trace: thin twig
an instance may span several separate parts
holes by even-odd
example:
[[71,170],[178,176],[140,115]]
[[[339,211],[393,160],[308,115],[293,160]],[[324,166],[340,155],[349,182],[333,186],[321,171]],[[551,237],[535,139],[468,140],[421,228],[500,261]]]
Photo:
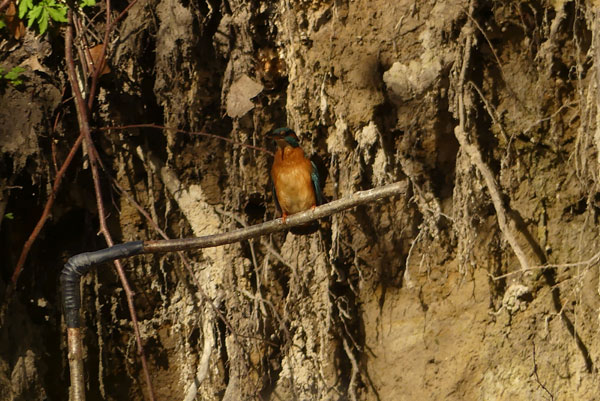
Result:
[[77,152],[78,151],[83,140],[83,135],[81,133],[71,148],[71,149],[56,176],[54,182],[49,198],[47,200],[41,216],[36,225],[23,247],[19,258],[12,275],[11,282],[14,287],[23,268],[31,247],[37,238],[49,216],[50,211],[54,203],[59,188],[65,173]]
[[30,250],[33,244],[40,233],[50,214],[50,210],[56,198],[56,194],[64,176],[80,145],[83,139],[83,135],[79,135],[79,136],[71,148],[63,164],[54,179],[54,183],[52,186],[52,191],[49,196],[41,216],[30,235],[25,244],[21,250],[21,254],[13,272],[11,280],[13,286],[16,285]]
[[[73,42],[80,44],[84,41],[83,45],[77,45],[76,48],[79,58],[84,77],[88,77],[90,73],[88,69],[89,64],[88,60],[92,58],[89,49],[90,47],[86,36],[83,34],[84,30],[82,26],[80,18],[79,19],[76,13],[73,17],[74,26],[75,30],[75,37],[80,39]],[[84,91],[87,92],[87,90]]]
[[[295,268],[285,260],[282,256],[270,243],[261,240],[261,245],[265,246],[268,252],[272,254],[276,259],[291,270]],[[214,209],[219,213],[227,216],[233,219],[239,223],[243,227],[247,227],[249,226],[247,222],[239,216],[233,213],[225,211],[221,208],[217,207]]]
[[[92,63],[93,74],[87,101],[88,105],[88,110],[92,108],[95,97],[96,87],[97,89],[97,83],[103,69],[106,64],[106,51],[110,33],[113,27],[113,26],[110,22],[111,7],[110,0],[106,0],[106,26],[104,38],[101,52],[99,58],[98,56],[99,61],[97,66]],[[82,61],[82,63],[86,61]]]
[[121,130],[141,128],[148,128],[164,130],[168,130],[177,133],[182,133],[190,135],[205,136],[203,137],[213,138],[225,141],[234,145],[251,149],[263,152],[268,154],[273,155],[273,153],[263,148],[247,144],[234,141],[234,140],[217,135],[203,132],[199,131],[188,131],[159,125],[155,124],[133,124],[129,125],[108,127],[104,127],[96,128],[100,131]]
[[564,108],[570,107],[578,104],[580,102],[578,101],[574,101],[572,102],[566,103],[566,102],[561,105],[555,112],[545,117],[543,117],[533,122],[524,130],[523,129],[523,133],[528,133],[534,126],[542,123],[543,122],[551,120],[554,116],[558,115]]
[[477,28],[480,32],[486,41],[499,67],[501,76],[507,88],[510,93],[520,104],[525,106],[523,102],[518,96],[513,89],[507,78],[502,64],[499,58],[495,49],[487,35],[481,26],[478,22],[472,15],[473,9],[471,8],[466,14],[470,20]]
[[500,122],[497,116],[497,112],[495,108],[488,101],[485,97],[480,88],[473,82],[469,81],[468,83],[478,94],[481,100],[484,104],[485,108],[493,123],[499,127],[500,131],[504,137],[505,141],[510,144],[511,139],[512,141],[512,136],[509,137],[505,130],[503,126]]
[[532,351],[533,367],[533,374],[537,383],[549,396],[551,401],[555,400],[554,399],[554,396],[548,389],[541,381],[538,374],[538,371],[536,359],[536,352],[535,341],[532,341],[532,345],[533,347]]
[[116,25],[128,12],[137,2],[137,0],[132,0],[126,7],[109,26],[109,30],[112,31]]
[[[562,264],[547,264],[535,266],[529,268],[530,271],[536,270],[540,270],[552,268],[565,269],[573,267],[588,266],[592,266],[600,261],[600,251],[587,260],[579,262],[566,263]],[[495,281],[508,277],[512,275],[523,273],[523,270],[510,272],[499,276],[490,276]]]

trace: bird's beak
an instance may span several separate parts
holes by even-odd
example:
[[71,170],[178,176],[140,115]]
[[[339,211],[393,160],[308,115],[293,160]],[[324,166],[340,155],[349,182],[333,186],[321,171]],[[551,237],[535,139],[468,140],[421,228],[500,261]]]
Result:
[[285,147],[287,143],[284,138],[280,135],[275,134],[271,133],[269,133],[265,136],[269,139],[272,140],[276,143],[278,147],[284,148]]
[[276,142],[277,146],[283,149],[284,148],[288,145],[288,144],[284,138],[278,137],[274,137],[274,141]]

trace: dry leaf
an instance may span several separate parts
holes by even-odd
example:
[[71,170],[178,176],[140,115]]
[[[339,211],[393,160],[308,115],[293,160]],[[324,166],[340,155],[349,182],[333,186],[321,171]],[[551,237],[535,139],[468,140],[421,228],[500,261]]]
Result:
[[[88,49],[91,60],[88,60],[88,66],[91,75],[93,73],[95,68],[98,67],[103,59],[103,54],[102,50],[103,44],[99,44],[95,46]],[[107,74],[111,71],[105,58],[104,64],[102,70],[99,75],[100,76]]]
[[25,26],[22,21],[18,18],[17,13],[17,9],[14,1],[11,1],[5,12],[4,19],[6,26],[9,31],[17,40],[24,36],[25,32]]
[[227,98],[226,107],[226,111],[229,116],[233,118],[238,118],[243,116],[255,106],[251,100],[251,99],[259,94],[263,89],[263,85],[256,82],[246,75],[244,75],[231,85]]
[[48,69],[43,66],[39,61],[38,57],[36,55],[32,55],[24,61],[18,66],[23,67],[29,67],[31,70],[36,71],[40,71],[45,73],[49,73]]

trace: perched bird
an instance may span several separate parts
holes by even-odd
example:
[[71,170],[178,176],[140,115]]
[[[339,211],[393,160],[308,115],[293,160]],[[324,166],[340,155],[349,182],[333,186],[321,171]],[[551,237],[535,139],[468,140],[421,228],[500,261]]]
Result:
[[273,164],[271,170],[271,176],[273,184],[273,193],[276,205],[281,210],[283,223],[287,216],[313,208],[324,203],[319,178],[317,166],[305,156],[304,152],[299,145],[298,138],[294,131],[288,127],[274,129],[271,135],[277,146]]

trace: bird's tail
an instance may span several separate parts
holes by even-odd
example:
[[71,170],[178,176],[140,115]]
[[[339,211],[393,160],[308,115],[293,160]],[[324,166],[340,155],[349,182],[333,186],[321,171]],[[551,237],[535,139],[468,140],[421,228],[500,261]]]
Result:
[[312,234],[318,230],[320,226],[319,222],[317,221],[313,221],[308,223],[290,228],[290,232],[291,232],[296,235],[308,235]]

